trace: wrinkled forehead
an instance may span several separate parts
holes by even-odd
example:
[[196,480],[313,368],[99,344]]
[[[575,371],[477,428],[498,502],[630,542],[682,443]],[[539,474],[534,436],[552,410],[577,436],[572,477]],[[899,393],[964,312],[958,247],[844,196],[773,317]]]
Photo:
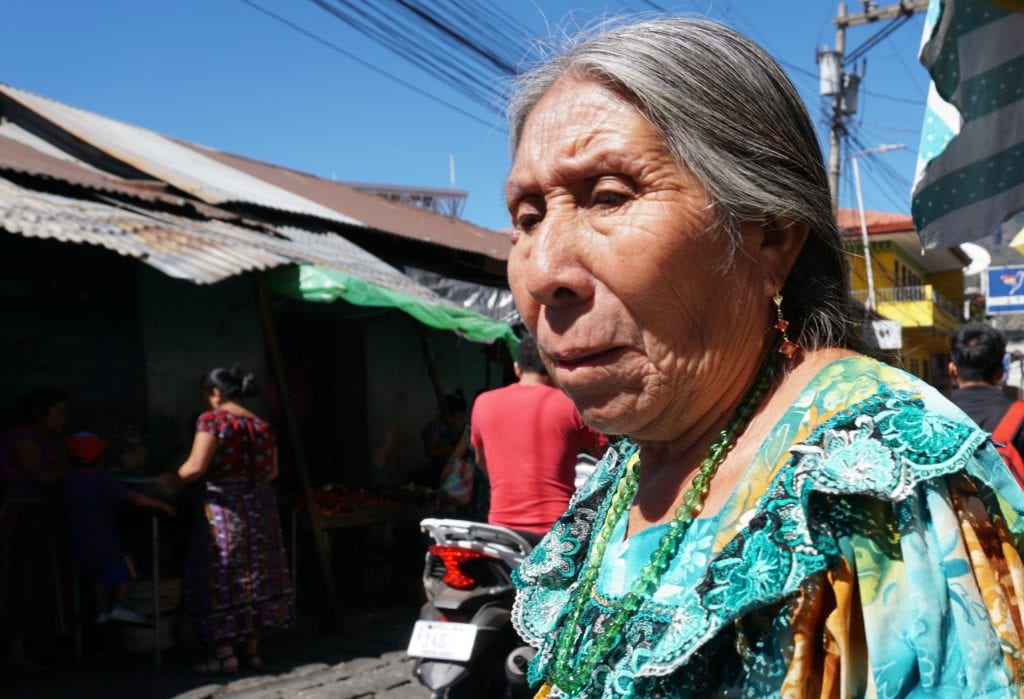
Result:
[[611,78],[595,69],[589,69],[584,66],[575,66],[565,71],[547,86],[535,101],[523,105],[520,112],[513,115],[513,141],[511,145],[511,153],[513,160],[522,144],[528,127],[537,121],[536,116],[542,105],[547,105],[553,102],[560,108],[566,110],[572,109],[580,94],[590,88],[602,92],[609,103],[624,103],[633,105],[638,111],[643,111],[638,101],[632,93],[618,84]]
[[545,178],[556,165],[558,170],[570,173],[578,169],[585,170],[598,162],[614,160],[627,152],[665,150],[665,142],[660,132],[633,102],[604,82],[570,74],[556,81],[535,104],[525,119],[506,186],[506,194],[512,198],[524,182],[534,183]]

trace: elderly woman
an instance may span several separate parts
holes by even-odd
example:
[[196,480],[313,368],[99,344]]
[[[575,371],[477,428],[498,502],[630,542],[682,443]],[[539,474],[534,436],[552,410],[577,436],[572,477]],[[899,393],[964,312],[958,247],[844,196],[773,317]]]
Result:
[[518,306],[551,371],[589,425],[607,434],[625,434],[515,576],[519,592],[513,620],[520,634],[538,650],[528,673],[544,697],[856,696],[1017,696],[1024,684],[1021,612],[1024,573],[1017,547],[1024,497],[983,433],[930,386],[858,353],[860,310],[852,301],[817,138],[794,87],[760,48],[726,28],[706,21],[666,19],[619,27],[585,41],[524,77],[510,108],[513,163],[506,187],[515,233],[508,273]]

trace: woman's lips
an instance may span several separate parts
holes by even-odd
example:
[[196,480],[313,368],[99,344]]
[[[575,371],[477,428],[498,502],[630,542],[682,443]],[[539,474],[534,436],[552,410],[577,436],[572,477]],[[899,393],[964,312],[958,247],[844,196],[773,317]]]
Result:
[[557,371],[572,372],[593,367],[606,366],[615,361],[621,356],[623,349],[618,347],[605,348],[607,349],[577,350],[552,356]]

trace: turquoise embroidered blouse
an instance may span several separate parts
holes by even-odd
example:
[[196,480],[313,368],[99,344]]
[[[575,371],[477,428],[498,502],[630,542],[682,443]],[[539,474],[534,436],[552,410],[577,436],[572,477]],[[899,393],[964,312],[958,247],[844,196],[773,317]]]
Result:
[[[904,372],[860,356],[829,364],[805,389],[762,444],[741,485],[715,519],[698,519],[651,600],[624,626],[617,645],[595,669],[577,697],[957,696],[1019,697],[1024,687],[1024,568],[1019,557],[1024,495],[990,444],[987,435],[932,388]],[[539,649],[528,670],[531,683],[545,681],[587,550],[635,445],[625,441],[609,452],[550,532],[514,574],[518,592],[512,620],[521,637]],[[622,542],[623,517],[606,552],[597,585],[574,632],[577,657],[582,657],[658,541],[657,527]],[[552,685],[549,697],[570,696]]]

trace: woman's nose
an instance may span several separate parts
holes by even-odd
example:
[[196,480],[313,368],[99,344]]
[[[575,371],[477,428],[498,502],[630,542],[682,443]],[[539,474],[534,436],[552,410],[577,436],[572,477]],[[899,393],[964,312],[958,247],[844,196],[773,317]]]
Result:
[[549,215],[519,241],[509,265],[514,265],[524,284],[526,289],[536,302],[542,305],[555,308],[569,306],[589,299],[593,293],[593,280],[586,263],[587,258],[583,235],[579,228],[581,221]]

